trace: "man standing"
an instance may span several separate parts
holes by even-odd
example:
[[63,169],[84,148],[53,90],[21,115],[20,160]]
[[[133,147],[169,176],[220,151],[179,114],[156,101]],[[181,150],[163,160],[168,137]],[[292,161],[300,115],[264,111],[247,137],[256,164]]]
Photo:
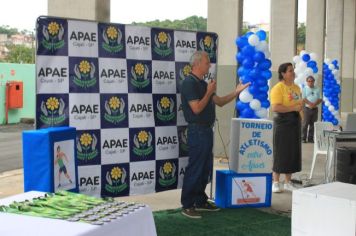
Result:
[[[320,94],[320,89],[316,86],[314,85],[315,81],[314,77],[313,76],[309,76],[306,80],[307,84],[303,89],[302,93],[303,101],[305,105],[303,109],[304,113],[303,126],[303,143],[309,142],[313,143],[314,142],[313,138],[314,130],[314,122],[316,122],[318,118],[318,107],[317,107],[321,102],[322,100]],[[308,125],[309,127],[309,132],[308,129]]]
[[213,132],[212,127],[215,120],[215,104],[219,106],[223,106],[236,98],[241,91],[250,85],[248,84],[243,85],[239,84],[233,92],[225,96],[220,97],[215,94],[216,86],[216,81],[210,80],[208,83],[204,81],[204,76],[209,72],[210,64],[210,60],[208,54],[203,51],[197,51],[191,56],[190,63],[192,69],[191,73],[183,82],[180,89],[181,93],[182,107],[185,119],[188,123],[188,131],[189,161],[185,171],[183,183],[181,199],[182,207],[182,214],[190,218],[201,218],[199,211],[215,211],[220,210],[215,205],[208,201],[208,197],[205,192],[213,166],[213,155],[212,151],[213,145]]

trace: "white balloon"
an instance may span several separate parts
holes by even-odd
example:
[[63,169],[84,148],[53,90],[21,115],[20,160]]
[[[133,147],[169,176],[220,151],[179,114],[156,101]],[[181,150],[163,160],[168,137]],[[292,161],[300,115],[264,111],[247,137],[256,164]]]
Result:
[[303,61],[301,61],[297,63],[296,66],[297,67],[301,70],[299,71],[303,71],[307,68],[307,64]]
[[332,70],[336,67],[332,64],[329,64],[328,67],[331,71]]
[[253,99],[249,104],[250,108],[254,110],[257,110],[261,108],[261,104],[259,100],[257,99]]
[[324,62],[327,64],[330,64],[331,62],[332,61],[328,58],[326,58]]
[[263,118],[267,118],[267,116],[268,112],[266,108],[263,107],[255,111],[255,113],[258,117]]
[[335,109],[333,105],[329,105],[331,106],[328,106],[328,110],[331,112],[333,112]]
[[335,116],[339,113],[337,112],[339,111],[335,110],[331,113]]
[[328,107],[332,104],[328,101],[325,101],[325,105]]
[[259,37],[257,35],[253,34],[254,35],[250,35],[248,39],[249,44],[252,46],[257,46],[259,43]]
[[242,102],[247,103],[248,103],[253,100],[253,96],[249,93],[247,89],[244,90],[240,93],[239,98]]
[[313,75],[313,70],[312,69],[308,67],[307,69],[306,67],[306,71],[308,77],[309,76]]
[[297,55],[293,57],[293,62],[296,63],[300,62],[301,60],[300,56]]
[[268,46],[266,41],[264,39],[263,41],[259,41],[258,45],[256,45],[256,49],[259,51],[264,51],[268,50]]
[[316,61],[318,58],[317,54],[313,52],[309,54],[311,59],[312,60]]
[[268,51],[264,51],[265,57],[266,58],[270,58],[270,52]]

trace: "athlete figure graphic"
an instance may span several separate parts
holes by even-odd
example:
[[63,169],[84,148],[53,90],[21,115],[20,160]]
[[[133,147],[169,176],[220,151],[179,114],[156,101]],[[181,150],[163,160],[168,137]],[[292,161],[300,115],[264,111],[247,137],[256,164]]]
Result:
[[252,197],[256,197],[256,196],[253,190],[251,185],[253,184],[244,180],[242,180],[243,190],[245,194],[246,197],[248,198]]
[[61,183],[60,179],[61,177],[61,173],[63,172],[65,176],[69,181],[71,184],[72,182],[72,181],[68,173],[65,165],[64,164],[64,159],[68,164],[69,162],[68,158],[65,154],[65,153],[60,150],[60,146],[58,144],[57,148],[56,157],[54,164],[58,164],[59,168],[58,175],[58,188],[61,187]]

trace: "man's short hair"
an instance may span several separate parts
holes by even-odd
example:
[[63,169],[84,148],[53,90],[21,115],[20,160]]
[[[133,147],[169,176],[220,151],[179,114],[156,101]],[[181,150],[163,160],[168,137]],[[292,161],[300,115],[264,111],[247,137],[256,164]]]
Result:
[[206,55],[208,55],[207,52],[203,51],[195,51],[192,55],[190,59],[190,65],[192,66],[196,64],[196,63],[201,61],[203,56]]

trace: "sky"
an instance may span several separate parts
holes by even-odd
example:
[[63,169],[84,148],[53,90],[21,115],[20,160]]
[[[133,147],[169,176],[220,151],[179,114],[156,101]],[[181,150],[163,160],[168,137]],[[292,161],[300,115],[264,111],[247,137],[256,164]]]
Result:
[[[111,0],[111,22],[116,23],[129,24],[133,22],[143,22],[157,20],[174,20],[176,19],[181,20],[193,15],[201,16],[207,18],[207,4],[208,0],[129,0]],[[41,15],[47,15],[47,0],[0,0],[2,6],[2,10],[0,14],[0,26],[8,25],[12,28],[17,28],[21,30],[25,29],[30,31],[34,29],[36,18]],[[244,0],[244,20],[252,24],[263,23],[268,23],[270,19],[269,6],[270,0]],[[301,22],[305,22],[305,10],[306,0],[299,0],[299,18]]]

